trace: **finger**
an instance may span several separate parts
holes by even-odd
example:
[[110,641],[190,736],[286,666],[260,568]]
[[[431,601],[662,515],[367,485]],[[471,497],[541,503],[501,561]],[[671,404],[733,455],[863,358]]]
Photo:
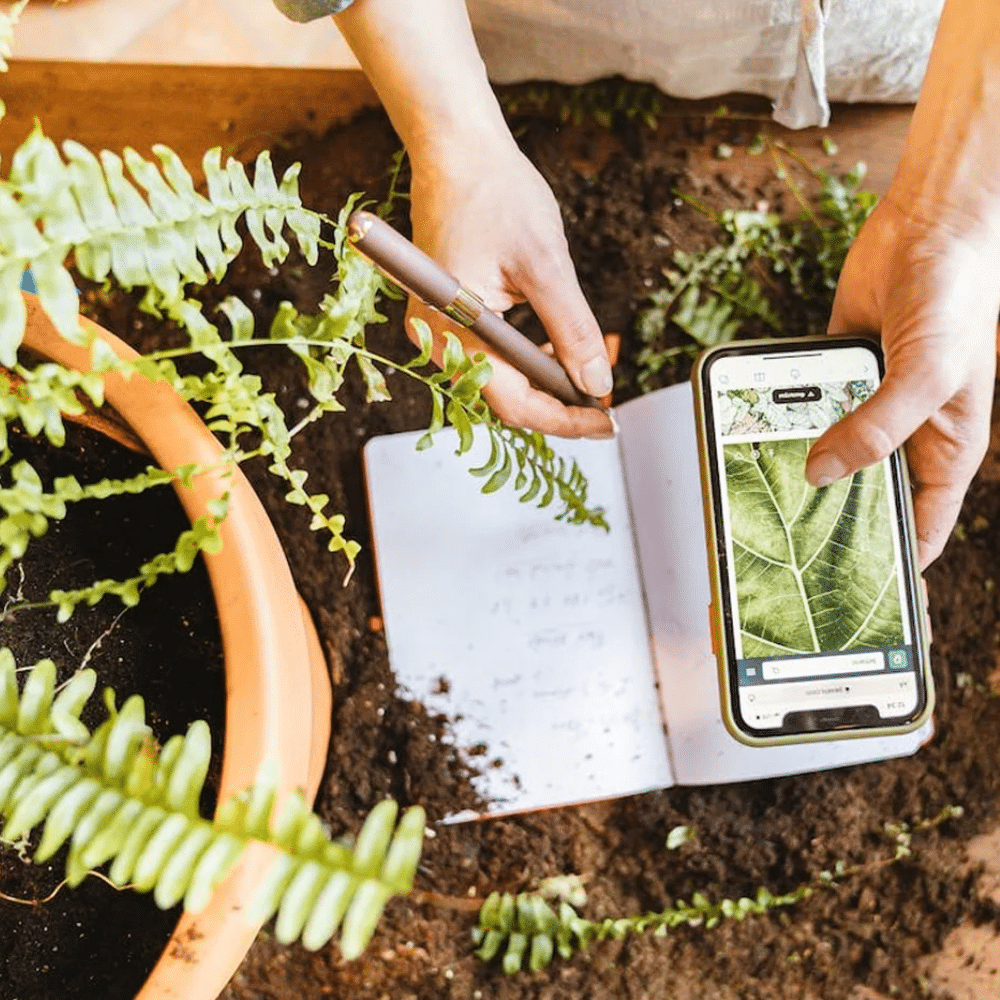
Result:
[[[616,333],[605,333],[603,337],[608,358],[612,368],[616,364],[620,350],[621,336]],[[551,357],[555,357],[555,349],[551,342],[548,341],[541,345],[541,350]]]
[[[617,362],[620,351],[621,337],[618,333],[605,333],[603,337],[609,361],[613,369]],[[554,347],[551,342],[547,342],[541,346],[541,350],[549,356],[555,356],[555,352]],[[611,406],[612,400],[612,393],[608,392],[605,396],[600,397],[600,402],[607,408]]]
[[532,267],[520,270],[515,277],[516,285],[535,309],[555,348],[556,355],[578,388],[592,396],[603,397],[613,390],[611,366],[599,326],[581,290],[567,251],[562,252],[543,249],[531,255]]
[[596,440],[614,437],[614,429],[609,417],[600,410],[589,407],[566,406],[548,394],[531,386],[526,377],[505,363],[491,358],[494,369],[493,377],[484,389],[483,394],[495,414],[507,425],[528,428],[552,435],[569,438],[588,437]]
[[407,314],[407,329],[413,339],[410,319],[418,318],[427,323],[434,336],[433,360],[440,367],[443,360],[444,335],[449,332],[458,337],[468,355],[480,352],[488,356],[494,374],[482,393],[493,412],[506,424],[569,438],[586,437],[601,439],[613,436],[613,426],[607,415],[596,409],[587,407],[568,407],[548,394],[531,386],[527,378],[503,360],[466,328],[450,322],[438,312],[411,296]]
[[960,392],[926,423],[907,444],[907,455],[914,488],[914,512],[921,564],[925,566],[938,556],[952,532],[967,490],[989,447],[990,435],[990,414],[993,392],[993,367],[988,357],[981,376]]

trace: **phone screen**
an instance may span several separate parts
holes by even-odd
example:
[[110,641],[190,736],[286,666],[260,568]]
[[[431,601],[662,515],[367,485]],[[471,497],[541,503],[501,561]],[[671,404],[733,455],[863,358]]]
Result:
[[732,349],[709,360],[702,375],[710,437],[710,462],[717,486],[716,521],[733,713],[738,726],[752,736],[902,725],[915,718],[924,708],[923,669],[910,550],[906,541],[902,470],[896,456],[818,490],[804,476],[807,453],[823,431],[872,395],[881,380],[880,358],[872,347],[856,339],[830,347]]

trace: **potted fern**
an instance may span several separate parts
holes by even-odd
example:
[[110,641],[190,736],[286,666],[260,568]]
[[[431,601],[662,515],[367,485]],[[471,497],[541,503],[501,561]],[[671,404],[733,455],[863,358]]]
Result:
[[[174,480],[193,523],[175,549],[140,567],[135,577],[51,595],[59,619],[67,619],[79,605],[111,597],[130,603],[161,573],[185,568],[199,549],[206,554],[222,628],[227,668],[228,710],[220,809],[213,826],[196,814],[208,760],[208,733],[200,725],[158,749],[144,720],[141,699],[131,698],[119,710],[110,702],[108,723],[90,735],[77,720],[86,696],[97,682],[92,670],[77,674],[55,695],[56,671],[50,661],[36,665],[19,691],[12,657],[3,656],[0,771],[4,839],[13,839],[45,820],[37,858],[44,861],[69,837],[68,881],[74,885],[90,870],[113,858],[111,879],[155,891],[158,904],[169,908],[183,896],[192,912],[186,913],[140,996],[216,996],[234,971],[258,929],[289,891],[297,906],[284,905],[279,934],[290,939],[305,931],[310,908],[293,890],[298,873],[333,884],[343,907],[324,905],[327,932],[310,923],[307,936],[316,947],[344,921],[346,954],[358,952],[387,896],[408,886],[417,857],[423,821],[420,809],[409,812],[392,843],[395,805],[385,802],[373,815],[354,851],[332,844],[306,806],[318,787],[329,733],[329,682],[311,623],[301,610],[279,543],[230,452],[214,437],[169,380],[138,371],[146,362],[110,334],[77,317],[73,341],[62,337],[53,321],[52,278],[36,255],[32,260],[41,295],[23,297],[23,345],[50,360],[33,368],[6,354],[5,418],[37,432],[41,421],[53,445],[60,441],[62,416],[79,408],[73,389],[114,406],[158,461],[137,482],[84,484],[58,480],[51,494],[40,494],[23,462],[9,470],[13,483],[4,500],[2,559],[5,569],[67,504],[90,496],[153,487],[165,478]],[[7,215],[26,211],[17,187],[46,180],[30,149],[53,151],[37,131],[13,166]],[[237,915],[271,870],[250,921]],[[3,315],[17,314],[19,302],[12,297]],[[87,260],[83,241],[75,245],[77,261]]]
[[[556,462],[542,437],[502,426],[489,412],[479,392],[491,374],[485,358],[467,358],[454,340],[446,351],[444,371],[426,372],[432,346],[429,330],[421,326],[419,356],[400,361],[374,354],[365,341],[366,326],[381,319],[376,305],[382,279],[348,247],[344,223],[351,204],[333,221],[301,205],[294,166],[278,179],[265,152],[252,171],[212,150],[202,161],[207,190],[202,194],[177,156],[161,145],[151,160],[132,150],[95,155],[74,141],[57,147],[38,126],[18,149],[0,186],[0,366],[0,432],[13,423],[59,447],[65,418],[79,414],[83,399],[116,407],[158,462],[130,481],[83,484],[64,478],[45,491],[31,467],[0,454],[0,578],[69,503],[174,484],[192,519],[174,549],[138,566],[134,576],[49,595],[59,622],[101,599],[132,603],[164,573],[183,571],[202,552],[208,563],[225,636],[229,699],[221,800],[213,821],[196,813],[208,758],[209,732],[200,724],[158,746],[146,724],[141,697],[106,698],[108,719],[91,733],[80,721],[80,711],[98,682],[90,669],[62,679],[50,660],[33,665],[22,683],[10,652],[0,650],[0,812],[5,840],[41,826],[40,858],[69,841],[69,883],[108,863],[111,881],[152,892],[164,907],[183,899],[189,910],[140,997],[211,998],[223,988],[261,924],[277,912],[276,936],[318,948],[338,932],[345,957],[361,953],[388,898],[409,890],[417,864],[425,819],[419,806],[402,814],[391,800],[375,806],[352,845],[332,842],[309,806],[325,759],[329,722],[329,686],[313,632],[300,607],[279,545],[237,465],[258,456],[285,485],[287,502],[306,508],[349,577],[359,546],[343,535],[344,517],[327,511],[328,498],[306,490],[307,472],[291,465],[292,440],[301,428],[342,408],[336,395],[350,366],[360,372],[370,402],[387,400],[386,367],[424,383],[433,403],[430,436],[449,419],[460,430],[460,449],[469,449],[475,425],[492,440],[491,458],[481,470],[490,490],[508,484],[523,494],[539,478],[572,521],[598,517],[586,507],[586,485],[576,468]],[[258,332],[247,304],[229,298],[210,316],[191,291],[221,277],[246,242],[274,267],[288,256],[292,240],[310,265],[325,251],[334,260],[335,284],[312,316],[282,303],[266,331]],[[143,308],[173,326],[177,345],[141,355],[81,318],[71,265],[83,278],[143,291]],[[308,410],[294,425],[242,359],[250,347],[288,351],[305,367],[311,399]],[[21,294],[20,277],[29,266],[37,282],[37,298]],[[8,51],[10,21],[0,19],[0,58]],[[24,347],[49,359],[34,364]]]

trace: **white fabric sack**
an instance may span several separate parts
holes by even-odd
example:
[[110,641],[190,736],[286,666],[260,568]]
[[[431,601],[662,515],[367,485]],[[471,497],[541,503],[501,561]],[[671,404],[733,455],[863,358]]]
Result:
[[918,95],[943,0],[581,0],[467,0],[473,26],[491,78],[500,84],[542,78],[575,84],[615,74],[656,84],[667,93],[682,98],[703,98],[731,92],[759,93],[775,101],[775,118],[792,128],[827,123],[830,101],[913,102]]

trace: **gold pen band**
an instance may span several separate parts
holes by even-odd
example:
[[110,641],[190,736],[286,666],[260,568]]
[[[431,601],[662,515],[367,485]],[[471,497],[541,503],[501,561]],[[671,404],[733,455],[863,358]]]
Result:
[[459,286],[454,298],[442,311],[456,322],[465,327],[471,327],[478,319],[485,308],[485,304],[473,293]]

